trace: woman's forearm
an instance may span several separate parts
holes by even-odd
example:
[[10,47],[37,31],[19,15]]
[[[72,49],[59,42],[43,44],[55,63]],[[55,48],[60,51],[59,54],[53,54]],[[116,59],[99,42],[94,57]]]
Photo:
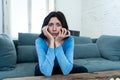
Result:
[[54,42],[55,48],[59,46],[64,42],[62,41],[56,41]]
[[50,40],[52,41],[48,41],[48,44],[49,48],[54,48],[54,40]]

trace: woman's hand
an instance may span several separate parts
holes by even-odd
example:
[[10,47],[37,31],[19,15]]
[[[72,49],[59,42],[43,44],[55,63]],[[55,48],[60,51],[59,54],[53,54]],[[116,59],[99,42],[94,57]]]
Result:
[[53,40],[54,39],[52,35],[49,33],[47,29],[48,29],[48,26],[45,26],[45,28],[44,26],[42,30],[45,36],[46,36],[48,40]]
[[48,41],[48,46],[52,48],[54,48],[54,37],[49,33],[47,29],[48,29],[48,26],[45,26],[45,28],[44,26],[42,30],[44,34],[47,38],[48,39],[47,43]]
[[56,47],[62,44],[64,39],[65,38],[70,36],[70,31],[65,29],[66,28],[62,28],[58,35],[55,39],[55,47]]

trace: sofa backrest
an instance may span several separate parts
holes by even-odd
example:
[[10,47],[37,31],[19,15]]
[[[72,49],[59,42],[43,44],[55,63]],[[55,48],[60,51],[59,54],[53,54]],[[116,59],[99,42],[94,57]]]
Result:
[[115,61],[120,61],[120,36],[104,35],[102,35],[101,37],[100,35],[100,39],[99,37],[96,43],[97,44],[99,49],[102,56],[103,57],[110,60]]
[[77,44],[83,44],[92,43],[92,39],[88,37],[78,36],[73,36],[74,38],[74,43]]
[[37,56],[35,46],[35,41],[38,37],[39,35],[38,34],[28,33],[19,33],[18,35],[18,39],[17,52],[17,61],[18,63],[25,62],[37,62],[38,58],[37,60]]
[[[39,34],[27,33],[19,33],[18,36],[18,41],[14,41],[16,47],[17,53],[17,61],[18,63],[25,62],[37,62],[38,60],[38,59],[35,47],[35,40],[38,38]],[[78,36],[73,36],[74,40],[74,59],[84,58],[99,57],[100,57],[100,55],[96,44],[94,43],[93,43],[92,39],[88,37]]]
[[89,58],[100,57],[100,54],[97,46],[96,43],[93,43],[93,39],[92,39],[89,37],[85,37],[81,36],[77,37],[74,36],[74,59],[78,59]]

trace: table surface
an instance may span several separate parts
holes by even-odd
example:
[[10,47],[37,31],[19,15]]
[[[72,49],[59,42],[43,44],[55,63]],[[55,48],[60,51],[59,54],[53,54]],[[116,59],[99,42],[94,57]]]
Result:
[[117,79],[120,80],[120,70],[114,70],[112,71],[104,71],[100,72],[88,73],[80,73],[70,74],[66,76],[62,75],[54,75],[50,77],[40,76],[36,76],[26,77],[12,78],[7,78],[2,80],[113,80]]

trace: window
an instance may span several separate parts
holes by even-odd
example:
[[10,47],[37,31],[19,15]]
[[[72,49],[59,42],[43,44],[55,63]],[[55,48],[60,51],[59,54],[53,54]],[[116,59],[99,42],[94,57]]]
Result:
[[31,11],[32,9],[31,13],[32,11],[31,16],[31,21],[32,19],[31,24],[31,32],[36,33],[36,32],[40,33],[40,31],[42,24],[43,20],[47,13],[46,0],[32,0],[32,5],[31,3],[32,7]]
[[[4,9],[7,9],[3,11],[5,12],[3,13],[7,14],[4,16],[5,20],[4,21],[8,20],[7,21],[9,22],[5,23],[7,22],[3,23],[5,24],[4,26],[6,30],[3,32],[8,33],[9,33],[13,39],[17,39],[18,35],[19,32],[30,33],[39,33],[41,32],[41,28],[43,21],[43,20],[45,17],[49,12],[54,10],[54,0],[4,0]],[[8,25],[9,23],[9,27]],[[10,17],[7,17],[8,16]]]

